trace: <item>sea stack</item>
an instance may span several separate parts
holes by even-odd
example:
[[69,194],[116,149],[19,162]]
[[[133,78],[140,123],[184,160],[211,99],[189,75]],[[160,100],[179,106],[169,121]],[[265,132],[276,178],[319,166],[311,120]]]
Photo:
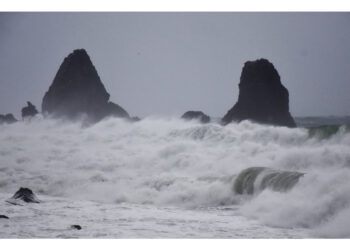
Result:
[[265,59],[261,59],[254,61],[249,61],[245,63],[241,74],[239,86],[239,95],[237,103],[230,109],[222,119],[222,124],[227,124],[233,121],[249,120],[260,123],[281,126],[296,127],[296,124],[289,111],[289,94],[287,89],[282,85],[279,74],[271,62]]
[[44,115],[48,114],[57,117],[64,117],[72,119],[81,117],[81,115],[86,115],[89,120],[93,122],[96,122],[108,116],[113,116],[129,118],[129,114],[121,107],[113,102],[109,102],[110,95],[106,90],[98,74],[87,53],[83,48],[75,50],[65,58],[58,71],[49,89],[44,95],[42,103],[42,111]]
[[21,112],[22,114],[22,119],[23,119],[27,117],[32,117],[39,113],[38,112],[36,108],[31,102],[27,101],[27,106],[22,108]]

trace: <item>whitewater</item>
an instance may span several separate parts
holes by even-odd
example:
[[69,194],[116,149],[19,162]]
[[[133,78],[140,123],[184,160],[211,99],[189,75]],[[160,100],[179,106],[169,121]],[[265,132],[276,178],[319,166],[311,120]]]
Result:
[[[91,125],[85,123],[51,119],[39,116],[9,125],[0,125],[0,214],[6,215],[10,219],[0,219],[0,238],[346,238],[350,237],[350,135],[348,125],[340,126],[335,130],[328,127],[319,129],[278,127],[258,124],[247,121],[222,126],[214,122],[206,124],[169,117],[148,117],[136,123],[117,118],[108,118],[98,123]],[[15,205],[5,202],[21,187],[31,188],[42,203]],[[72,224],[81,224],[82,230],[71,229]]]

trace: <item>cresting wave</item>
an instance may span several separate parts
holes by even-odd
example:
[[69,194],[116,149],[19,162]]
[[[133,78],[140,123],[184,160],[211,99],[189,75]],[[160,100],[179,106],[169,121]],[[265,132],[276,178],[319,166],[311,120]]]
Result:
[[[78,122],[72,123],[58,120],[44,119],[39,116],[32,120],[0,127],[0,182],[1,192],[12,194],[21,186],[30,187],[35,193],[71,199],[90,200],[109,203],[130,203],[175,206],[194,208],[198,207],[237,206],[241,215],[257,219],[267,225],[283,227],[304,227],[311,228],[321,236],[339,236],[350,235],[350,182],[350,132],[343,126],[326,138],[310,135],[310,129],[299,128],[291,129],[282,127],[264,126],[245,121],[238,124],[233,123],[225,126],[213,123],[205,124],[173,118],[150,117],[134,123],[115,118],[106,119],[92,126],[83,126]],[[254,181],[239,182],[243,173],[247,173],[257,172]],[[237,193],[248,193],[259,190],[255,196],[243,196]],[[263,166],[269,168],[247,169],[252,166]]]
[[308,132],[310,137],[315,137],[321,139],[327,139],[331,137],[337,133],[341,131],[343,132],[341,133],[349,133],[350,131],[350,124],[346,124],[344,125],[326,125],[316,126],[308,128]]
[[267,188],[269,188],[275,191],[280,191],[282,192],[290,190],[298,181],[300,177],[304,175],[303,173],[286,171],[282,171],[274,170],[264,167],[252,167],[242,171],[237,177],[234,183],[234,191],[238,194],[252,194],[257,193]]

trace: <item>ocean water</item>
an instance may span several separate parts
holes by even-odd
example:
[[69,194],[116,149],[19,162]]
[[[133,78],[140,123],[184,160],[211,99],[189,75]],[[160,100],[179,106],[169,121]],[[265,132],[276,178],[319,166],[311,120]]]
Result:
[[[300,127],[293,129],[255,124],[248,121],[222,126],[216,123],[202,124],[170,117],[149,117],[134,123],[116,118],[109,118],[93,125],[49,119],[39,117],[9,125],[0,125],[0,212],[11,219],[0,219],[0,238],[350,238],[350,131],[347,118],[296,118]],[[40,200],[40,204],[25,204],[16,206],[6,202],[21,187],[31,188]],[[82,225],[82,230],[69,228],[74,224]]]

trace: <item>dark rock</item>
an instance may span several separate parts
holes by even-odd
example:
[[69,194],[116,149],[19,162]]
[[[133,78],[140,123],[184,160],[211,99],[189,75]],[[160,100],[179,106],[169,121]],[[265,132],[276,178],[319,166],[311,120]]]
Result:
[[259,123],[283,126],[292,127],[296,127],[294,120],[289,112],[289,94],[287,89],[282,84],[278,73],[271,62],[265,59],[258,59],[260,60],[246,62],[242,71],[239,86],[239,94],[238,101],[227,113],[222,119],[223,125],[234,121],[251,120]]
[[0,215],[0,219],[8,219],[10,218],[4,215]]
[[0,113],[0,124],[1,124],[5,123],[10,124],[18,121],[17,120],[12,114],[1,115]]
[[184,119],[189,120],[196,119],[203,123],[209,123],[210,121],[210,117],[202,112],[200,111],[187,111],[187,112],[183,114],[181,118]]
[[6,201],[12,204],[17,205],[19,204],[18,201],[23,201],[27,203],[40,203],[40,202],[32,191],[31,189],[21,187],[11,198]]
[[139,117],[135,116],[136,117],[132,117],[128,120],[132,122],[137,122],[141,120]]
[[80,230],[83,228],[79,225],[71,225],[71,228],[74,229]]
[[112,102],[109,102],[107,103],[100,108],[102,109],[97,110],[96,115],[96,116],[98,119],[99,120],[104,118],[105,117],[110,116],[123,117],[128,118],[129,116],[129,114],[120,106],[119,105]]
[[27,104],[27,106],[22,108],[21,113],[22,111],[22,119],[26,117],[32,117],[39,113],[38,112],[36,108],[32,103],[28,101]]
[[45,114],[49,114],[55,117],[77,118],[85,114],[92,121],[96,122],[107,116],[114,116],[127,118],[130,116],[123,108],[116,104],[108,101],[110,96],[106,90],[98,74],[87,53],[84,49],[74,50],[74,51],[64,59],[48,91],[45,93],[42,104],[42,112]]

